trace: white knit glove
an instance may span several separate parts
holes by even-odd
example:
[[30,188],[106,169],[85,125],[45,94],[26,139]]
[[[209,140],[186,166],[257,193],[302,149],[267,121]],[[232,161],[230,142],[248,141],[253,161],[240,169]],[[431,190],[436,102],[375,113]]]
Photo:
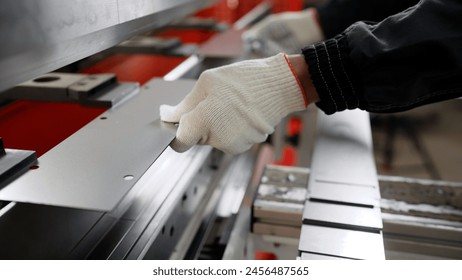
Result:
[[266,54],[274,54],[280,52],[291,54],[299,53],[302,47],[324,40],[324,36],[316,18],[316,10],[312,8],[306,10],[298,12],[288,12],[270,15],[247,31],[243,33],[242,37],[245,45],[251,49]]
[[228,153],[234,154],[243,152],[249,149],[253,144],[263,142],[269,134],[273,133],[275,125],[289,113],[305,109],[307,104],[303,90],[289,63],[286,55],[282,53],[269,58],[244,61],[206,71],[202,73],[192,90],[177,106],[161,105],[160,110],[161,121],[179,123],[175,139],[171,142],[171,147],[178,152],[184,152],[196,144],[207,144]]

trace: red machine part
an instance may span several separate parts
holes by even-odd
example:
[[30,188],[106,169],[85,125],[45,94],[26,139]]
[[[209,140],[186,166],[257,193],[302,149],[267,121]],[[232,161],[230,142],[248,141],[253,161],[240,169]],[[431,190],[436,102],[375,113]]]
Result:
[[87,74],[110,73],[116,74],[119,81],[139,82],[142,85],[154,77],[162,77],[169,72],[186,59],[183,57],[169,57],[157,55],[150,55],[138,54],[132,55],[120,54],[116,54],[97,63],[80,72]]

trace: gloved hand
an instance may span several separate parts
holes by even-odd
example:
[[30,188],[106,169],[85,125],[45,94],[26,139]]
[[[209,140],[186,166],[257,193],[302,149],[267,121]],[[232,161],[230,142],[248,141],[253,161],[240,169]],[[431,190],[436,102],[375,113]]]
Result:
[[234,154],[243,152],[249,149],[253,144],[263,142],[274,130],[275,125],[289,113],[305,109],[308,103],[299,80],[291,68],[289,61],[286,55],[282,53],[269,58],[245,61],[205,71],[201,75],[192,90],[177,106],[161,105],[160,110],[161,121],[179,123],[175,139],[171,142],[171,147],[178,152],[184,152],[196,144],[208,144],[225,152]]
[[254,51],[260,52],[267,55],[272,55],[281,52],[292,54],[298,53],[302,47],[321,41],[325,38],[317,19],[317,9],[311,8],[306,10],[298,12],[287,12],[278,14],[274,14],[269,16],[242,34],[242,37],[245,45]]

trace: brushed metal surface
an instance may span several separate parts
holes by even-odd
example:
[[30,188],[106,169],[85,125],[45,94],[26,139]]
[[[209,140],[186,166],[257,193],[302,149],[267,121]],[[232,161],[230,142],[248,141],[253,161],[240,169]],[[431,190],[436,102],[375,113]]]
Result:
[[[162,12],[166,12],[170,10],[173,10],[190,5],[198,7],[207,3],[211,4],[211,1],[202,1],[180,0],[157,1],[147,0],[118,0],[119,19],[121,23],[133,20],[138,18],[143,17]],[[170,21],[174,19],[175,18],[171,18]]]
[[311,167],[306,207],[304,215],[304,222],[311,224],[302,226],[302,231],[300,236],[299,251],[356,259],[384,259],[384,249],[381,231],[380,209],[378,207],[368,208],[376,205],[381,196],[378,192],[378,182],[372,148],[372,140],[368,113],[360,110],[349,110],[330,115],[318,114],[317,132]]
[[111,47],[131,37],[153,29],[161,27],[179,18],[212,4],[215,0],[174,0],[170,1],[158,0],[102,0],[98,1],[82,0],[44,0],[38,1],[16,0],[4,0],[0,12],[0,34],[2,34],[2,43],[0,47],[0,91],[4,90],[37,76],[57,69]]
[[128,98],[132,95],[138,93],[139,83],[119,83],[114,74],[96,74],[90,75],[61,73],[53,72],[28,81],[10,89],[0,93],[0,98],[8,100],[33,100],[55,102],[78,102],[84,106],[92,106],[109,108]]
[[299,250],[303,252],[314,253],[347,258],[371,260],[384,260],[385,258],[383,239],[382,234],[357,231],[353,230],[332,228],[320,226],[308,225],[302,225],[301,237],[299,245]]
[[308,196],[313,199],[323,200],[368,206],[375,206],[380,207],[380,192],[378,186],[357,185],[319,181],[315,181],[310,187]]
[[379,231],[383,228],[380,208],[357,207],[357,206],[334,204],[311,201],[306,201],[303,214],[303,223],[308,224],[325,224],[326,226],[331,225],[338,227],[350,229],[367,230]]
[[28,172],[0,191],[0,200],[26,202],[95,210],[110,211],[132,187],[168,145],[174,137],[174,129],[164,127],[159,120],[159,105],[164,104],[176,104],[190,91],[194,84],[192,80],[169,82],[154,78],[143,87],[142,92],[114,108],[107,111],[51,150],[39,158],[39,168]]
[[359,185],[377,186],[378,182],[376,169],[372,151],[372,141],[369,118],[369,114],[358,109],[341,112],[331,115],[319,114],[317,138],[313,155],[313,163],[311,170],[310,185],[318,181]]

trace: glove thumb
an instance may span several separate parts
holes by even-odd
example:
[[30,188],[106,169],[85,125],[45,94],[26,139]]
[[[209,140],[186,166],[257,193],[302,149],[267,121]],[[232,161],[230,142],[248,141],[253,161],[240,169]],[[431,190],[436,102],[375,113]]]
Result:
[[181,153],[187,151],[193,146],[201,141],[201,139],[203,143],[203,137],[206,126],[201,124],[200,111],[199,113],[197,109],[183,115],[180,120],[175,139],[170,143],[170,147],[177,152]]
[[160,108],[160,116],[161,120],[165,122],[178,123],[181,117],[181,112],[180,112],[177,107],[179,106],[161,105]]

